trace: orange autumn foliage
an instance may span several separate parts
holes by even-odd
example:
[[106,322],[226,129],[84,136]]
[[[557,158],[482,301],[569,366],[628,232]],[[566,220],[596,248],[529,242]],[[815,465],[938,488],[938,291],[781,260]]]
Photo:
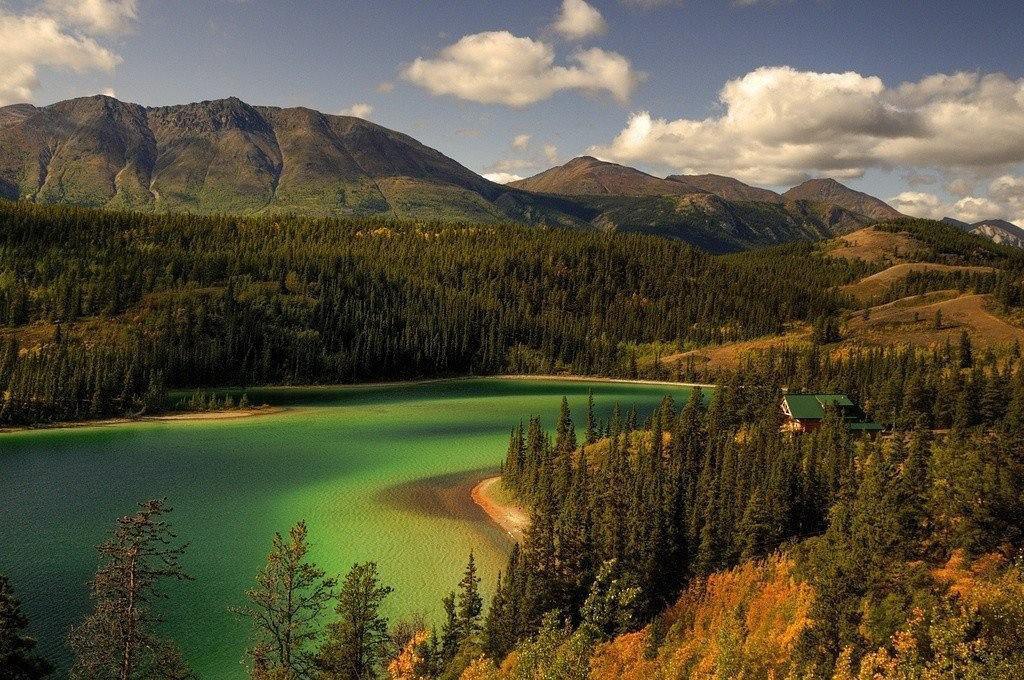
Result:
[[670,630],[655,654],[648,654],[650,629],[622,636],[599,647],[591,659],[591,679],[610,680],[614,678],[713,680],[738,677],[759,678],[784,678],[791,669],[793,649],[800,635],[810,623],[808,616],[813,596],[812,588],[792,577],[793,560],[777,554],[765,560],[746,562],[731,570],[714,574],[705,580],[695,583],[663,617]]
[[653,677],[656,666],[654,660],[646,658],[645,651],[649,642],[649,629],[622,635],[599,647],[591,659],[590,668],[590,680],[649,680]]
[[426,630],[421,630],[414,635],[402,648],[396,657],[390,661],[387,668],[389,677],[393,680],[413,680],[417,679],[416,668],[423,661],[418,651],[420,647],[428,638],[429,634]]

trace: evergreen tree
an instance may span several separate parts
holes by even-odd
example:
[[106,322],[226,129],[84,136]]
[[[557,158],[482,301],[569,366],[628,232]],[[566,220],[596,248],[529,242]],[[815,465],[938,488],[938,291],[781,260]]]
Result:
[[321,679],[326,680],[373,680],[379,676],[381,664],[388,658],[390,651],[387,620],[380,613],[384,600],[392,592],[391,588],[380,584],[375,562],[354,565],[343,580],[338,590],[336,610],[337,619],[327,625],[325,640],[317,653],[316,664]]
[[190,580],[179,564],[188,544],[180,544],[165,516],[172,511],[159,499],[141,503],[139,511],[119,519],[111,536],[98,547],[103,562],[89,585],[93,611],[71,632],[70,642],[74,656],[70,677],[85,680],[176,680],[192,677],[174,643],[157,635],[161,620],[155,603],[164,596],[159,586],[164,582]]
[[254,676],[261,675],[288,680],[304,680],[315,677],[314,647],[320,636],[320,617],[334,599],[335,579],[325,578],[325,572],[307,559],[310,548],[307,539],[307,528],[302,520],[291,529],[287,538],[276,532],[265,565],[256,576],[256,585],[246,592],[247,604],[232,611],[252,621],[254,644],[248,651]]
[[28,621],[21,610],[20,602],[15,597],[7,576],[0,575],[0,680],[34,680],[49,677],[52,671],[50,664],[35,652],[36,640],[27,635]]
[[479,591],[480,579],[477,575],[474,553],[470,553],[464,575],[459,584],[459,589],[457,606],[458,628],[462,639],[479,634],[481,627],[481,619],[483,607],[483,601]]

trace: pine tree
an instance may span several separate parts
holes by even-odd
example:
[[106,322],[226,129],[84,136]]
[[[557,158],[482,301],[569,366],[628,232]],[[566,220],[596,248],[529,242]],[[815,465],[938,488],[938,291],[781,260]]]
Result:
[[34,680],[49,677],[52,671],[50,664],[35,652],[36,640],[27,635],[28,621],[21,610],[20,602],[15,597],[7,577],[0,575],[0,680]]
[[386,660],[390,652],[387,620],[380,613],[384,600],[392,592],[391,588],[380,584],[375,562],[354,565],[341,583],[338,591],[336,609],[337,619],[327,625],[326,637],[317,654],[316,667],[322,680],[373,680],[379,676],[382,662]]
[[245,593],[249,603],[231,611],[252,621],[255,645],[248,651],[254,673],[258,672],[289,680],[304,680],[315,676],[314,647],[320,636],[319,619],[334,598],[335,579],[325,578],[325,572],[307,559],[310,548],[307,539],[307,528],[303,520],[291,528],[287,538],[276,532],[266,564],[256,577],[256,585]]
[[97,548],[104,561],[90,583],[93,611],[71,632],[70,642],[74,655],[71,678],[86,680],[178,680],[191,676],[174,643],[158,636],[157,631],[162,620],[156,611],[156,602],[164,596],[159,586],[164,582],[190,580],[178,562],[188,546],[177,542],[177,537],[164,517],[172,511],[160,499],[141,503],[139,512],[119,519],[111,537]]
[[481,619],[483,607],[483,601],[479,591],[480,579],[477,575],[474,555],[471,550],[463,577],[459,584],[457,608],[458,626],[461,639],[465,639],[479,634],[481,629]]
[[587,415],[585,438],[586,445],[594,444],[598,438],[597,431],[598,427],[596,422],[594,398],[592,390],[588,390]]

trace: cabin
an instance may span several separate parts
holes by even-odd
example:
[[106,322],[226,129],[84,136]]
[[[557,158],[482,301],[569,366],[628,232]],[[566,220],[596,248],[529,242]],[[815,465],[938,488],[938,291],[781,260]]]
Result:
[[882,430],[881,425],[866,419],[862,411],[844,394],[804,394],[794,393],[783,396],[782,409],[785,421],[781,429],[785,432],[796,433],[811,432],[819,428],[831,409],[836,410],[850,431],[869,432],[877,432]]

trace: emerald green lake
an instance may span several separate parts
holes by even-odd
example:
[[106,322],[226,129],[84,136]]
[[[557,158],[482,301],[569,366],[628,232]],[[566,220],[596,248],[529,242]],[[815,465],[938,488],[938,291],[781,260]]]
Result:
[[330,573],[342,573],[355,561],[377,560],[384,580],[396,589],[387,606],[392,618],[417,612],[436,618],[441,597],[456,585],[470,550],[477,554],[486,590],[490,590],[511,543],[468,499],[468,487],[502,462],[510,429],[521,419],[537,414],[551,428],[562,395],[569,397],[577,425],[582,424],[587,392],[592,389],[600,415],[607,416],[615,402],[647,414],[666,392],[685,400],[686,387],[552,380],[470,379],[393,386],[251,390],[253,403],[288,404],[285,410],[269,415],[228,420],[160,421],[0,434],[0,570],[10,577],[47,656],[62,666],[67,664],[66,633],[88,609],[86,582],[98,564],[95,548],[119,516],[132,512],[139,501],[164,497],[174,509],[172,520],[181,538],[191,544],[183,563],[195,580],[174,588],[166,606],[166,632],[177,640],[200,678],[239,678],[249,627],[229,614],[264,561],[273,534],[304,518],[309,526],[314,559]]

